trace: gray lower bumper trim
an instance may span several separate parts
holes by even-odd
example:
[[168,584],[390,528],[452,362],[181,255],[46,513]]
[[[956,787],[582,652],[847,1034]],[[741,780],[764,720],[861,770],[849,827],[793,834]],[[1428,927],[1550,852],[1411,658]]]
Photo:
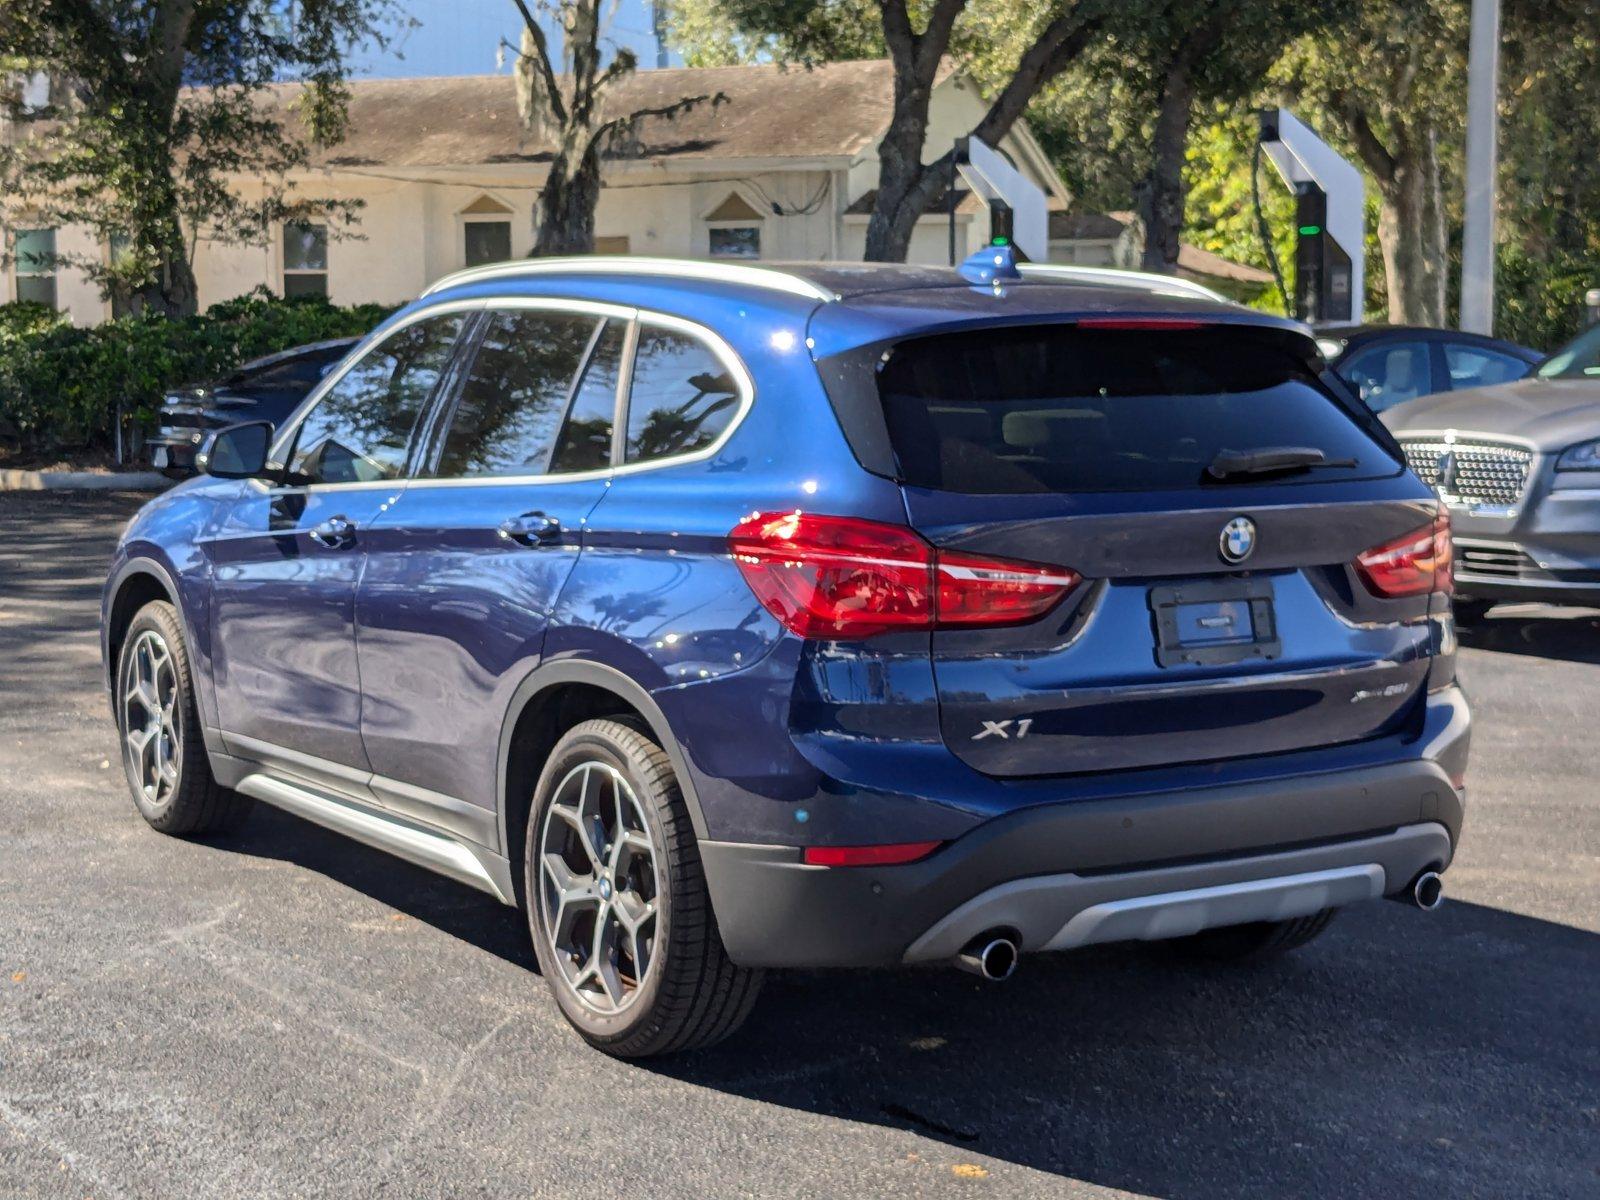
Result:
[[989,889],[949,913],[913,942],[904,957],[907,962],[952,958],[974,937],[1000,927],[1018,932],[1023,950],[1059,950],[1103,942],[1181,937],[1212,927],[1292,918],[1395,892],[1426,868],[1447,866],[1452,852],[1446,828],[1428,822],[1372,838],[1267,855],[1116,874],[1058,874],[1011,881]]

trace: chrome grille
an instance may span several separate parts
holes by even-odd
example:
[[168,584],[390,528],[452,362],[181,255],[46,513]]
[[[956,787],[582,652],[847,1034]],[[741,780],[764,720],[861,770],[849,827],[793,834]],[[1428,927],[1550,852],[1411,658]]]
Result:
[[1409,467],[1426,483],[1446,496],[1475,503],[1503,507],[1513,506],[1520,500],[1527,483],[1533,452],[1523,447],[1482,441],[1422,441],[1401,439]]
[[1542,578],[1544,574],[1534,559],[1518,546],[1510,544],[1474,543],[1457,542],[1458,570],[1472,576],[1513,580]]

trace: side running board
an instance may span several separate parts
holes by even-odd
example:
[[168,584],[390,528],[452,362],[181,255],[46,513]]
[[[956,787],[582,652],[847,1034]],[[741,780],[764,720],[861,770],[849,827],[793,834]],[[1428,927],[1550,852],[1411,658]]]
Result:
[[393,855],[486,892],[509,905],[516,904],[509,869],[502,859],[486,850],[471,848],[445,835],[411,823],[390,814],[313,791],[305,787],[260,773],[248,774],[236,784],[236,790]]

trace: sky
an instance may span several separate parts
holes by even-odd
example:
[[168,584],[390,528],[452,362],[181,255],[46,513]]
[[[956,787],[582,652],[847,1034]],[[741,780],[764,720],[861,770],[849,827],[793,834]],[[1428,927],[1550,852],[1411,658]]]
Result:
[[[368,46],[353,56],[352,73],[357,77],[393,77],[509,73],[509,54],[504,67],[497,67],[496,52],[502,39],[515,45],[520,38],[521,19],[512,0],[409,0],[403,5],[419,25],[398,32],[391,46],[383,52]],[[650,0],[622,0],[606,9],[612,14],[607,33],[610,41],[636,50],[641,68],[657,65]]]

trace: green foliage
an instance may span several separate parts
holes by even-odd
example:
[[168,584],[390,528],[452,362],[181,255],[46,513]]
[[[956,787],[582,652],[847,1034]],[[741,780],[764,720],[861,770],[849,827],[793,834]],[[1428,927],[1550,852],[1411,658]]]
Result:
[[[1252,109],[1217,104],[1206,121],[1192,130],[1188,151],[1187,175],[1189,190],[1185,241],[1234,261],[1269,271],[1271,266],[1260,236],[1251,189],[1251,177],[1258,126]],[[1292,298],[1294,285],[1293,261],[1296,240],[1294,198],[1264,155],[1260,164],[1259,190],[1262,210],[1286,286]],[[1382,257],[1377,238],[1378,197],[1372,191],[1367,192],[1365,309],[1368,320],[1382,320],[1387,307]],[[1283,302],[1275,286],[1258,299],[1257,306],[1276,313],[1283,313]]]
[[206,314],[177,318],[150,315],[126,317],[87,328],[73,327],[65,318],[40,305],[0,304],[0,424],[29,449],[104,447],[111,442],[118,407],[139,423],[150,424],[168,388],[219,377],[247,360],[309,342],[364,334],[393,310],[373,304],[339,309],[318,296],[282,300],[262,290],[212,307]]
[[[351,221],[358,206],[349,201],[295,195],[286,176],[309,162],[311,147],[335,141],[343,132],[345,56],[356,41],[385,42],[390,20],[402,13],[393,0],[215,0],[0,0],[0,55],[51,77],[50,106],[42,112],[23,107],[19,88],[0,88],[0,117],[9,125],[0,141],[0,221],[87,227],[99,242],[94,252],[55,255],[55,265],[76,267],[104,289],[168,313],[193,312],[197,303],[191,260],[197,238],[259,243],[281,221],[314,216],[337,223]],[[280,82],[299,83],[303,89],[295,120],[263,101],[266,88]],[[241,177],[253,181],[249,190],[235,186]],[[116,239],[116,256],[103,253]]]
[[[721,66],[774,60],[813,65],[820,62],[882,57],[886,53],[880,7],[872,0],[670,0],[667,9],[668,39],[690,66]],[[907,5],[918,24],[925,24],[924,5]],[[996,6],[1014,11],[1018,0],[1006,0]]]
[[1546,352],[1552,351],[1576,335],[1584,326],[1586,317],[1585,294],[1589,288],[1600,286],[1600,253],[1584,254],[1560,251],[1546,257],[1535,257],[1517,245],[1502,245],[1498,250],[1495,335]]

